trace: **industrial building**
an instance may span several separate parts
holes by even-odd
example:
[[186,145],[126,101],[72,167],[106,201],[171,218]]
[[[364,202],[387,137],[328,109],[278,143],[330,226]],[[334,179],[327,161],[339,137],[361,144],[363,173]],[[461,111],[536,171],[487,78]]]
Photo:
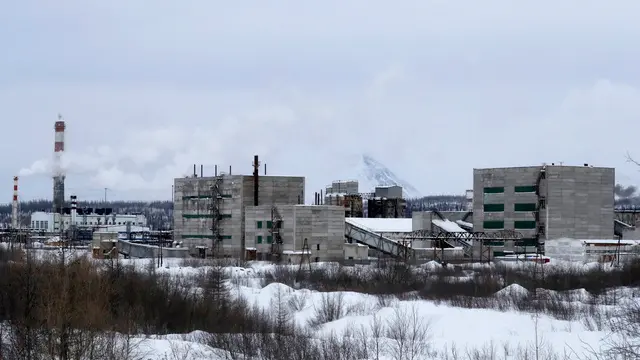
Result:
[[481,231],[515,230],[531,241],[562,238],[585,239],[612,239],[614,234],[614,199],[615,169],[589,166],[569,166],[552,164],[539,166],[483,169],[474,169],[473,230]]
[[193,255],[210,256],[212,252],[220,251],[227,257],[244,258],[247,250],[245,235],[245,207],[255,205],[289,205],[302,204],[305,197],[305,177],[241,175],[220,174],[220,176],[204,177],[195,175],[191,177],[174,179],[174,240],[183,242],[183,246],[188,247]]
[[62,231],[67,230],[73,225],[80,227],[102,227],[112,225],[119,226],[130,225],[144,227],[148,224],[145,216],[141,214],[114,214],[110,208],[81,208],[77,209],[77,214],[75,218],[75,225],[72,219],[72,214],[69,208],[63,208],[61,214],[40,211],[32,213],[30,221],[32,230],[48,232],[57,232],[61,229],[54,226],[54,219],[59,219],[62,223]]
[[[247,247],[256,249],[258,260],[266,260],[272,258],[272,252],[276,251],[274,245],[277,235],[273,236],[275,227],[282,240],[280,249],[284,262],[296,262],[296,258],[306,253],[312,261],[336,261],[344,259],[345,212],[343,207],[328,205],[282,205],[276,206],[260,205],[258,206],[246,206],[245,211],[245,238]],[[307,248],[304,247],[305,238],[307,242]]]

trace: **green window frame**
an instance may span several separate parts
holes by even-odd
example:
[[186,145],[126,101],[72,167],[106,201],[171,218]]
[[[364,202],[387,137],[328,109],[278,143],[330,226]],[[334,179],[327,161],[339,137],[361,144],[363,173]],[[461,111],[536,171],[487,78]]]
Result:
[[270,234],[268,237],[267,235],[267,243],[270,244],[273,242],[273,238]]
[[259,236],[256,236],[256,243],[258,244],[262,244],[263,240],[263,237],[261,235],[257,235]]
[[271,229],[273,228],[273,224],[272,221],[267,221],[267,229]]
[[183,214],[183,218],[189,219],[206,218],[212,218],[212,214]]
[[222,235],[221,238],[223,240],[230,240],[232,239],[232,235]]
[[537,186],[535,185],[530,185],[528,186],[516,186],[514,187],[514,191],[517,193],[535,193],[537,189]]
[[486,195],[487,194],[504,193],[504,187],[484,187],[483,191]]
[[514,228],[517,229],[535,229],[536,227],[536,221],[532,220],[520,220],[514,222]]
[[257,221],[257,229],[262,229],[263,227],[263,221]]
[[538,245],[538,241],[534,238],[524,238],[515,242],[515,246],[524,246],[531,247],[536,246]]
[[487,220],[483,222],[483,225],[484,229],[504,229],[504,221],[502,220]]
[[514,205],[514,211],[527,212],[532,211],[536,211],[537,209],[537,204],[533,203],[517,203],[515,204]]
[[487,212],[503,212],[504,210],[504,204],[484,204],[484,211]]
[[223,219],[227,219],[232,217],[232,215],[230,214],[220,214],[220,218]]

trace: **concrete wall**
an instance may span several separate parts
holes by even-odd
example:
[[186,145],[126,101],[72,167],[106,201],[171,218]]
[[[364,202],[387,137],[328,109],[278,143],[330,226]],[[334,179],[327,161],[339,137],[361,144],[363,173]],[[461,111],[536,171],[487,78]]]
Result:
[[[283,251],[302,251],[304,239],[307,238],[312,261],[335,261],[344,259],[344,233],[345,219],[343,207],[324,205],[281,205],[277,207],[283,221],[282,228],[280,232],[283,238]],[[256,207],[250,205],[245,208],[246,218],[245,229],[246,247],[255,247],[259,254],[267,254],[271,252],[270,233],[267,225],[271,220],[271,205],[261,205]]]
[[[605,168],[566,166],[546,166],[546,179],[540,183],[540,194],[546,197],[546,208],[541,215],[538,224],[544,226],[547,238],[552,239],[564,237],[586,239],[608,239],[613,237],[614,168]],[[499,229],[485,229],[486,221],[504,221],[504,229],[515,229],[526,238],[535,236],[536,229],[516,228],[515,223],[535,221],[535,210],[516,210],[516,204],[537,204],[538,198],[534,191],[516,191],[516,187],[534,187],[542,166],[531,167],[500,168],[488,169],[474,169],[474,188],[473,217],[474,231],[494,231]],[[485,204],[504,204],[504,211],[485,211]],[[504,192],[491,192],[486,188],[504,188]]]
[[381,187],[376,187],[375,190],[375,197],[390,198],[388,199],[399,198],[403,198],[403,190],[401,186],[385,186]]
[[614,222],[614,192],[615,180],[614,169],[610,168],[552,166],[547,168],[547,201],[548,215],[543,216],[548,219],[548,238],[554,239],[564,237],[568,237],[576,239],[609,239],[613,238]]
[[[194,252],[196,246],[205,246],[209,248],[212,244],[211,191],[211,186],[215,183],[216,177],[205,177],[201,178],[185,178],[175,179],[174,188],[174,238],[178,241],[183,241],[184,246],[188,247]],[[219,210],[223,217],[219,223],[220,232],[223,237],[222,248],[226,256],[240,257],[242,253],[242,245],[245,239],[245,218],[244,206],[254,205],[254,180],[252,176],[236,175],[222,175],[221,190],[223,198],[218,201]],[[305,177],[259,176],[259,184],[258,199],[260,204],[296,204],[304,199]],[[245,243],[245,248],[250,246]]]
[[344,251],[344,260],[368,260],[369,247],[365,245],[357,243],[346,243],[343,245]]
[[331,185],[326,187],[326,194],[332,194],[330,193],[341,194],[359,194],[359,185],[358,181],[352,180],[347,180],[345,181],[333,181]]

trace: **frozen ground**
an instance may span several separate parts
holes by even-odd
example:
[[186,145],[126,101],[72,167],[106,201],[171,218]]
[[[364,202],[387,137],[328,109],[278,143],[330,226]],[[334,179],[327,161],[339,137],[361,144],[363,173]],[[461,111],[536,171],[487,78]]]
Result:
[[[383,297],[351,292],[322,293],[304,289],[296,290],[283,284],[275,283],[262,287],[262,279],[265,273],[272,271],[276,268],[269,263],[255,262],[245,267],[230,266],[225,268],[230,278],[228,284],[233,296],[245,298],[250,303],[275,312],[274,307],[278,304],[287,304],[287,311],[296,324],[310,330],[316,339],[325,339],[331,336],[352,336],[372,345],[373,332],[383,328],[392,329],[398,325],[419,335],[418,342],[429,347],[429,354],[421,354],[415,359],[457,359],[450,355],[455,351],[461,359],[523,359],[524,352],[532,356],[536,348],[541,352],[539,358],[552,359],[541,354],[555,353],[558,359],[592,359],[591,351],[599,349],[604,344],[609,333],[595,330],[584,321],[567,321],[555,319],[547,315],[536,315],[515,311],[459,308],[424,300],[399,300],[394,297]],[[227,359],[220,349],[213,349],[202,344],[204,333],[196,333],[159,336],[146,335],[135,337],[136,351],[144,360]],[[192,266],[184,266],[185,262],[180,259],[164,259],[163,266],[156,268],[157,262],[147,259],[120,259],[122,265],[135,265],[141,272],[154,268],[157,273],[163,273],[178,278],[195,277],[208,267],[193,262]],[[340,319],[312,327],[309,324],[323,304],[338,299],[343,304]],[[603,310],[612,311],[621,305],[637,301],[634,289],[621,288],[616,290],[616,305],[599,305]],[[527,294],[527,290],[517,285],[512,285],[494,294],[498,299]],[[593,300],[585,290],[571,290],[571,301],[576,307]],[[551,262],[544,267],[562,267],[587,268],[599,265],[594,264],[582,265],[564,262]],[[397,344],[383,330],[379,340],[385,349],[392,349]],[[32,250],[36,258],[61,256],[54,251]],[[425,272],[440,267],[433,262],[420,267]],[[86,252],[74,251],[66,257],[89,256]],[[487,264],[471,264],[468,268],[479,268],[492,266]],[[393,359],[398,357],[387,354],[378,359]],[[329,267],[334,265],[318,263],[314,267]],[[532,266],[514,263],[507,266]],[[466,281],[465,277],[458,277],[456,281]],[[480,353],[487,357],[474,357]]]
[[[272,264],[254,263],[247,268],[229,266],[227,270],[232,279],[229,285],[234,295],[244,297],[250,302],[266,309],[272,307],[276,298],[282,303],[295,303],[297,310],[289,309],[295,322],[305,327],[323,302],[330,298],[342,297],[344,317],[312,329],[318,340],[327,336],[368,332],[371,338],[372,324],[392,325],[400,314],[415,314],[420,323],[429,325],[424,339],[437,357],[418,357],[426,359],[444,359],[446,353],[451,354],[452,348],[457,349],[461,359],[472,358],[472,352],[492,353],[497,357],[488,357],[494,359],[517,359],[516,355],[526,352],[532,354],[536,346],[543,352],[554,352],[563,359],[589,359],[589,349],[598,349],[608,333],[590,330],[581,321],[561,321],[546,315],[534,315],[520,312],[457,308],[444,305],[438,305],[430,301],[402,301],[395,299],[381,302],[380,297],[352,292],[336,293],[321,293],[304,289],[296,290],[282,284],[272,284],[260,287],[260,278],[264,272],[273,270]],[[148,336],[137,338],[139,350],[144,353],[146,359],[224,359],[223,354],[199,343],[199,333],[182,335],[160,336]],[[162,273],[167,273],[173,276],[196,276],[203,267],[182,266],[183,262],[177,259],[164,259],[164,265],[155,271]],[[618,304],[635,300],[630,290],[618,289]],[[150,260],[120,260],[125,264],[131,264],[142,269],[150,267]],[[524,288],[513,285],[494,295],[499,297],[507,293],[527,293]],[[578,305],[589,297],[584,291],[576,290],[573,299]],[[546,266],[583,266],[564,263],[552,264]],[[488,266],[479,263],[476,267]]]

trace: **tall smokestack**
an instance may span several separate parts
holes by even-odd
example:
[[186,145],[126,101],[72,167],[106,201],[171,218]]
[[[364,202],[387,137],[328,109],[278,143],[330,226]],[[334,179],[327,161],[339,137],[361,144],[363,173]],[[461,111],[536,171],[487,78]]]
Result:
[[254,206],[258,206],[259,204],[259,167],[260,167],[258,155],[254,155],[254,160],[253,164],[254,170],[253,175],[254,179]]
[[12,211],[12,228],[16,230],[19,226],[18,213],[18,178],[16,175],[13,180],[14,180],[13,192]]
[[[72,195],[70,196],[71,202],[71,226],[74,227],[76,226],[77,210],[77,199],[76,195]],[[105,213],[106,215],[106,210]]]
[[64,206],[64,201],[65,197],[64,193],[65,187],[64,183],[65,179],[64,171],[62,168],[61,159],[65,149],[64,142],[64,138],[66,126],[64,121],[62,121],[62,116],[58,114],[58,120],[60,121],[55,122],[55,133],[54,154],[53,195],[53,201],[54,213],[62,213],[62,209]]

